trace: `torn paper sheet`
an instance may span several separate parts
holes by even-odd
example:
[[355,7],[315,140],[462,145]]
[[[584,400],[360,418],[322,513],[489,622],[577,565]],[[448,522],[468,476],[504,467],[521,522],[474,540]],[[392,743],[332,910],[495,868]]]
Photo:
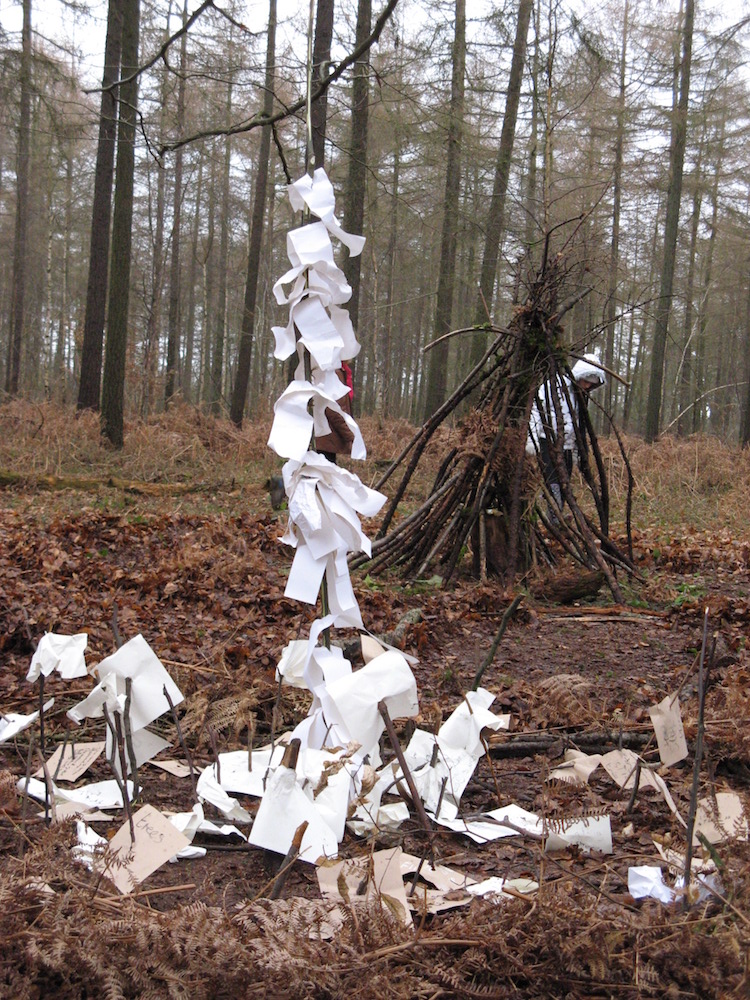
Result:
[[696,811],[693,840],[695,846],[699,845],[701,835],[711,844],[721,843],[727,840],[735,839],[748,840],[748,823],[741,798],[735,792],[717,792],[715,798],[710,796],[699,800]]
[[[297,758],[296,773],[298,783],[314,801],[315,808],[320,817],[333,830],[338,844],[343,837],[353,779],[361,765],[349,758],[359,747],[355,744],[353,750],[341,749],[333,751],[302,747]],[[271,774],[280,766],[285,747],[277,744],[272,754],[269,746],[252,752],[252,768],[248,768],[248,755],[246,751],[235,751],[219,755],[221,787],[226,790],[261,797],[265,794]],[[211,778],[216,779],[216,768],[214,764],[210,770]]]
[[128,821],[123,824],[109,843],[109,848],[102,857],[95,859],[95,870],[102,871],[124,895],[130,893],[153,872],[188,845],[189,841],[164,815],[149,805],[145,805],[133,815],[134,841],[131,836],[131,827]]
[[[76,781],[96,761],[105,749],[105,741],[95,741],[97,742],[67,744],[59,746],[46,762],[48,772],[53,781]],[[41,767],[33,776],[40,779],[44,777],[44,772]]]
[[[146,763],[162,751],[170,747],[171,743],[144,727],[130,734],[130,742],[135,756],[136,768]],[[114,767],[117,774],[122,778],[120,755],[114,752],[113,740],[111,730],[107,726],[106,739],[107,758],[114,761]],[[128,774],[132,772],[129,747],[126,746],[124,755]]]
[[[366,449],[362,435],[355,420],[341,408],[337,398],[322,386],[315,386],[306,380],[292,380],[274,404],[274,419],[267,443],[280,457],[299,462],[303,461],[309,449],[312,435],[322,436],[331,430],[325,412],[328,408],[343,419],[353,436],[350,456],[356,460],[365,460]],[[346,392],[346,386],[336,377],[339,386]]]
[[450,821],[439,819],[435,821],[480,843],[511,836],[525,835],[544,840],[546,851],[564,850],[572,845],[578,846],[587,854],[591,849],[604,854],[613,854],[611,827],[609,816],[581,819],[559,820],[553,829],[538,816],[516,805],[512,804],[488,812],[477,818],[466,821],[459,818]]
[[510,728],[510,714],[498,716],[488,710],[496,696],[482,687],[476,690],[466,692],[463,699],[445,722],[439,728],[438,737],[441,742],[450,746],[462,748],[478,759],[485,751],[480,735],[485,728],[494,731]]
[[[0,714],[0,743],[6,742],[33,724],[39,716],[38,710],[27,715],[15,713],[8,713]],[[46,712],[54,705],[54,698],[47,700],[43,707],[43,711]]]
[[303,673],[308,657],[308,640],[291,640],[284,648],[280,659],[277,665],[276,679],[283,678],[284,683],[290,686],[304,689],[308,686],[305,681]]
[[584,784],[588,783],[590,776],[594,772],[601,762],[601,754],[589,755],[574,749],[567,749],[564,754],[564,762],[549,773],[547,780],[557,780],[574,784]]
[[400,864],[402,852],[400,847],[384,850],[361,858],[349,859],[333,864],[321,865],[317,871],[319,886],[324,897],[331,900],[342,899],[352,907],[361,902],[379,901],[381,906],[407,927],[413,923],[405,891]]
[[177,854],[170,858],[170,862],[202,857],[207,853],[206,848],[194,845],[193,841],[196,833],[200,833],[226,837],[234,834],[246,842],[246,837],[236,826],[229,824],[218,826],[205,818],[203,808],[200,803],[196,803],[191,812],[172,814],[168,816],[170,823],[188,839],[188,845],[180,850]]
[[82,864],[90,870],[94,867],[95,861],[100,858],[109,843],[106,838],[100,835],[83,820],[78,819],[76,823],[77,844],[72,849],[72,855],[74,859]]
[[49,676],[55,669],[63,679],[71,679],[88,675],[84,655],[87,645],[88,635],[82,632],[71,636],[48,632],[42,636],[32,657],[26,680],[32,682],[36,681],[40,675]]
[[658,704],[649,708],[649,713],[656,735],[661,763],[667,767],[687,758],[688,750],[682,721],[679,697],[674,694],[666,697]]
[[228,795],[222,786],[217,782],[214,767],[207,767],[199,776],[196,786],[196,794],[201,802],[208,802],[229,818],[241,823],[248,823],[252,822],[252,817],[239,803],[236,799]]
[[493,876],[472,884],[467,884],[467,892],[472,896],[506,896],[520,894],[529,895],[539,890],[539,883],[533,880],[525,878],[505,879]]
[[[419,795],[429,813],[448,820],[456,818],[461,797],[476,767],[478,758],[462,748],[449,746],[432,733],[417,728],[404,753],[406,763],[411,773]],[[396,777],[401,777],[399,769]]]
[[[626,749],[609,752],[601,756],[601,764],[613,780],[622,788],[626,790],[634,788],[636,768],[639,758],[635,752]],[[642,764],[640,771],[639,782],[639,789],[652,788],[661,794],[671,811],[682,825],[686,826],[685,822],[680,815],[674,801],[664,780],[647,766]]]
[[79,723],[85,718],[101,718],[105,702],[110,711],[124,712],[127,678],[132,678],[132,691],[130,711],[130,724],[132,733],[143,728],[171,709],[164,693],[165,686],[174,706],[183,701],[183,696],[161,662],[140,633],[121,646],[115,653],[101,661],[93,670],[102,679],[87,698],[68,712],[68,717]]
[[481,688],[465,695],[463,700],[439,729],[437,736],[423,730],[416,730],[405,752],[405,759],[414,779],[419,794],[429,812],[450,819],[456,818],[461,797],[485,749],[481,736],[483,729],[498,730],[509,726],[510,716],[497,716],[488,710],[495,697],[488,691]]
[[322,818],[311,795],[307,795],[298,783],[295,771],[285,767],[278,767],[270,776],[250,833],[249,842],[254,845],[284,855],[289,851],[296,831],[304,821],[308,824],[300,846],[299,859],[314,864],[321,858],[331,858],[337,855],[338,843],[335,833]]
[[[117,782],[113,779],[97,782],[67,790],[59,788],[53,783],[52,792],[55,802],[67,802],[79,807],[81,812],[119,808],[123,806],[122,794]],[[47,796],[46,783],[31,777],[27,782],[25,778],[20,778],[16,785],[18,791],[40,801],[45,801]],[[134,790],[133,782],[128,781],[127,786],[128,797],[132,798]]]
[[374,765],[379,763],[378,743],[385,726],[378,708],[379,701],[384,702],[391,718],[408,718],[416,716],[419,710],[416,683],[412,670],[403,656],[398,651],[389,651],[374,659],[360,669],[342,677],[327,686],[324,708],[327,720],[343,734],[348,734],[347,743],[354,740],[361,744],[363,756],[369,754]]
[[329,231],[347,246],[351,255],[356,256],[360,254],[365,243],[364,237],[347,233],[343,231],[335,215],[335,196],[332,184],[323,168],[317,168],[311,178],[307,173],[289,186],[288,191],[290,202],[294,211],[302,211],[305,206],[324,223]]

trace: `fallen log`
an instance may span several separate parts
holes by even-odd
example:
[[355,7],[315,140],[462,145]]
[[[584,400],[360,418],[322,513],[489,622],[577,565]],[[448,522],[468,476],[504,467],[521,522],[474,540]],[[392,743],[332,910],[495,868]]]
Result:
[[574,748],[589,753],[603,753],[611,750],[624,748],[636,750],[644,748],[653,738],[653,729],[646,732],[631,731],[615,732],[605,730],[589,732],[520,733],[514,734],[501,732],[493,734],[488,741],[488,749],[492,756],[499,759],[528,757],[540,754],[559,756],[568,748]]
[[104,488],[119,489],[130,493],[155,496],[166,496],[214,491],[222,487],[216,484],[172,483],[152,483],[111,476],[102,478],[88,477],[60,476],[51,474],[39,475],[28,475],[0,469],[0,488],[18,486],[32,489],[53,491],[71,489],[87,492],[94,492]]

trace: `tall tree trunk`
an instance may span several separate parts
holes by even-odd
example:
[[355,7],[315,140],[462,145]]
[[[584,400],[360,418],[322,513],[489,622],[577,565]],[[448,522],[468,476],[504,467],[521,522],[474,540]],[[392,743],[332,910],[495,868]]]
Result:
[[[251,363],[256,311],[256,306],[267,195],[271,133],[270,127],[264,127],[261,134],[252,217],[250,227],[248,260],[240,341],[235,382],[230,411],[231,420],[237,427],[241,427],[247,395]],[[269,12],[265,74],[264,115],[270,118],[273,108],[276,19],[276,0],[269,0]]]
[[675,123],[672,146],[670,152],[670,180],[667,198],[664,243],[664,252],[654,337],[646,416],[645,440],[650,443],[658,437],[659,431],[664,371],[664,362],[672,298],[681,197],[684,160],[687,136],[687,118],[691,65],[692,41],[694,17],[694,0],[686,0],[684,18],[680,75],[679,99],[675,112]]
[[[367,173],[367,158],[370,54],[368,49],[355,66],[352,89],[351,122],[351,136],[343,217],[344,231],[359,234],[363,232]],[[352,290],[348,305],[348,310],[355,332],[359,330],[361,255],[347,255],[342,268],[348,283]],[[369,36],[371,31],[372,9],[371,0],[359,0],[356,30],[355,47],[359,47]]]
[[[169,406],[177,390],[179,362],[181,287],[181,239],[183,184],[183,146],[175,152],[170,269],[169,300],[165,382],[165,408]],[[181,39],[179,63],[179,77],[175,123],[175,130],[178,137],[184,133],[185,113],[185,76],[187,68],[187,31],[183,30]],[[182,16],[182,26],[184,30],[188,19],[187,0],[185,1]]]
[[[453,48],[451,94],[447,140],[446,172],[437,296],[434,332],[437,338],[449,332],[452,324],[461,171],[461,149],[464,127],[464,107],[466,44],[466,0],[455,0],[455,30]],[[449,343],[444,341],[431,349],[428,366],[424,419],[428,419],[444,403],[446,390]]]
[[16,209],[14,239],[10,334],[6,375],[6,390],[11,396],[19,392],[25,309],[29,199],[31,96],[31,0],[23,0],[22,46],[20,70],[20,102],[17,162]]
[[[330,68],[334,12],[334,0],[317,0],[312,66],[312,89],[315,90],[318,85],[328,77]],[[312,148],[314,165],[316,169],[324,166],[324,152],[327,110],[327,91],[312,104],[311,112]]]
[[[196,292],[198,281],[200,225],[200,211],[203,188],[204,157],[202,149],[199,158],[192,234],[191,239],[191,251],[188,286],[188,304],[185,337],[185,349],[182,370],[182,386],[184,397],[190,403],[193,399],[193,369],[195,346]],[[201,370],[199,362],[198,387],[198,399],[200,399]]]
[[[494,179],[493,192],[489,208],[478,296],[475,311],[475,323],[481,325],[491,320],[492,302],[500,245],[503,233],[505,204],[515,137],[516,124],[527,44],[527,37],[533,0],[519,0],[515,39],[508,86],[505,109]],[[486,335],[479,333],[474,336],[472,347],[472,365],[479,361],[486,347]]]
[[[227,302],[229,234],[231,147],[231,139],[228,134],[225,138],[221,188],[221,220],[218,273],[218,288],[215,332],[211,360],[210,411],[215,416],[219,416],[223,394],[227,309]],[[233,89],[233,72],[230,67],[230,77],[227,90],[226,109],[226,126],[230,127]],[[231,55],[231,38],[230,40],[230,59]]]
[[[159,158],[154,166],[157,172],[156,185],[156,207],[149,206],[151,219],[155,214],[155,225],[152,251],[151,290],[149,301],[143,378],[144,386],[141,404],[141,412],[143,417],[148,415],[155,401],[155,387],[158,368],[164,277],[165,168],[163,158]],[[161,117],[162,133],[165,122],[166,93],[163,85],[160,99],[162,111]],[[164,86],[166,78],[164,74],[161,81]]]
[[[606,316],[605,363],[612,371],[615,361],[615,329],[617,313],[617,294],[619,282],[619,248],[624,144],[626,82],[629,0],[625,0],[623,16],[623,28],[619,72],[619,87],[617,109],[615,151],[613,171],[613,196],[612,231],[608,280],[608,292]],[[608,413],[613,413],[616,391],[613,379],[608,379],[606,386],[606,408]]]
[[100,403],[102,357],[106,314],[112,193],[117,125],[117,90],[111,86],[118,79],[120,66],[123,18],[123,0],[109,0],[98,139],[94,184],[87,293],[81,359],[81,367],[77,408],[98,410]]
[[101,426],[102,435],[116,448],[122,448],[124,441],[124,392],[126,364],[130,283],[135,146],[135,129],[138,95],[138,79],[135,74],[138,66],[140,0],[123,0],[122,61],[122,77],[127,81],[120,86],[117,151],[112,237],[112,269],[107,316],[107,328],[102,393]]

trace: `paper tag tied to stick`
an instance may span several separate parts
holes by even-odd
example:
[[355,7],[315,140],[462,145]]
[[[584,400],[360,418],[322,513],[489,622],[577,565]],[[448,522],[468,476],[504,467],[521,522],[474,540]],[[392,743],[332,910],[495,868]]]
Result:
[[685,759],[688,755],[688,751],[681,716],[679,698],[675,695],[668,695],[659,703],[648,710],[656,735],[661,762],[666,767]]

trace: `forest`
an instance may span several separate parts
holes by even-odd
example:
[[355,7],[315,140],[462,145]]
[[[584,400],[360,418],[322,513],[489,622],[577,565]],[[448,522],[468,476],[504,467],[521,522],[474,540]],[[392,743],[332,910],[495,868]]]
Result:
[[[653,6],[634,0],[586,5],[585,10],[554,0],[477,4],[404,1],[377,6],[321,1],[315,9],[206,2],[193,8],[112,0],[106,13],[77,8],[61,19],[25,0],[17,26],[4,14],[0,43],[3,128],[0,133],[0,378],[4,393],[100,409],[104,435],[121,445],[123,415],[148,417],[179,399],[240,422],[266,415],[289,375],[273,356],[271,328],[280,318],[272,287],[285,268],[286,234],[295,223],[286,198],[286,185],[314,166],[324,166],[335,188],[345,230],[366,235],[364,255],[342,264],[353,293],[348,307],[363,349],[355,364],[356,405],[361,413],[403,417],[418,425],[451,394],[489,343],[487,327],[507,324],[545,261],[559,262],[560,300],[579,295],[561,334],[568,348],[596,350],[621,380],[609,379],[605,407],[624,430],[653,440],[664,431],[681,435],[704,431],[744,444],[748,439],[749,318],[746,30],[745,19],[689,1]],[[424,351],[444,333],[464,331]]]

